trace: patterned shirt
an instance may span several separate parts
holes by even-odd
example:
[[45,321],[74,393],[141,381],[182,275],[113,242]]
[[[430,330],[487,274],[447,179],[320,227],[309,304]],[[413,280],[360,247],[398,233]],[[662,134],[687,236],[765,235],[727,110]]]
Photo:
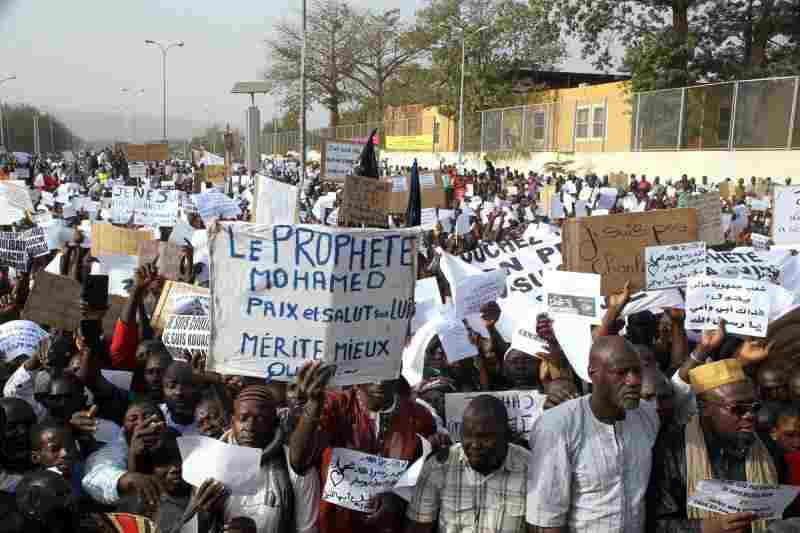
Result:
[[115,440],[109,443],[88,457],[86,462],[82,485],[85,492],[95,500],[103,504],[110,505],[116,504],[120,499],[117,485],[120,478],[127,473],[128,453],[128,445],[126,441],[124,432],[120,431]]
[[590,406],[590,396],[584,396],[547,411],[534,423],[530,436],[532,460],[529,469],[531,476],[528,487],[527,508],[527,522],[540,527],[566,527],[570,533],[642,533],[645,523],[645,496],[651,470],[652,449],[659,431],[659,421],[654,402],[641,402],[640,408],[626,413],[626,418],[613,424],[605,424],[595,417]]
[[438,532],[443,533],[522,533],[526,531],[525,516],[525,506],[528,466],[531,454],[520,446],[509,444],[507,456],[502,466],[487,476],[482,475],[471,468],[461,444],[451,446],[447,461],[441,464],[435,456],[428,459],[424,465],[417,482],[416,490],[407,510],[407,518],[419,523],[430,524],[438,519]]

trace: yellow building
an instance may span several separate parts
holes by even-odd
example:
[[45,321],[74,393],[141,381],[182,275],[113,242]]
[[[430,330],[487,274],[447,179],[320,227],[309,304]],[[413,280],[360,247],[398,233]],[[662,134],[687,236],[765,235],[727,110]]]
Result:
[[415,104],[403,106],[390,106],[385,110],[383,124],[386,150],[403,151],[416,151],[447,152],[456,150],[457,134],[457,121],[440,114],[437,107]]

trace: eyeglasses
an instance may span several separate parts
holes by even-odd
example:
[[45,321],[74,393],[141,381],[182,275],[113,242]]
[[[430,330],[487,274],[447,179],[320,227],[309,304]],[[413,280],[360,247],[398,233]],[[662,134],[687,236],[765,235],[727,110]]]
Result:
[[741,418],[750,413],[755,414],[761,409],[762,405],[760,402],[755,402],[747,404],[743,403],[737,404],[731,404],[710,400],[704,400],[708,403],[720,405],[726,410],[737,417]]

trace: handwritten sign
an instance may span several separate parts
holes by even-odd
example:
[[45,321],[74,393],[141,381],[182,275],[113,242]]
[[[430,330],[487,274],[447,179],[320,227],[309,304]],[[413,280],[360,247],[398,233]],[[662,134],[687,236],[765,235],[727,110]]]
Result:
[[696,211],[692,209],[670,209],[631,214],[599,216],[566,220],[562,229],[565,267],[567,271],[593,273],[602,275],[602,295],[609,295],[622,290],[626,282],[630,281],[632,290],[639,290],[645,287],[644,249],[648,246],[656,246],[697,241],[697,228]]
[[784,186],[782,187],[775,187],[773,194],[773,206],[772,239],[775,244],[779,245],[800,243],[800,186]]
[[408,461],[383,457],[364,453],[344,448],[333,448],[326,482],[323,491],[323,500],[341,507],[362,512],[371,512],[375,510],[374,497],[381,493],[390,492],[408,467]]
[[686,286],[687,279],[691,277],[706,274],[706,245],[703,241],[673,245],[649,247],[645,248],[645,261],[647,266],[646,277],[646,290],[660,290],[670,288]]
[[723,318],[726,323],[726,331],[730,333],[760,337],[766,337],[770,311],[770,294],[767,282],[742,279],[732,279],[708,276],[699,276],[688,279],[686,297],[686,329],[691,330],[715,329]]
[[354,167],[358,164],[364,144],[342,141],[323,141],[321,160],[321,177],[343,181],[348,175],[352,175]]
[[769,281],[777,284],[781,275],[781,264],[787,256],[788,252],[783,251],[757,251],[753,249],[739,249],[731,251],[721,252],[707,250],[707,275],[735,278],[740,278]]
[[8,362],[21,355],[33,356],[39,350],[42,340],[48,337],[47,333],[35,323],[27,320],[14,320],[0,325],[0,353]]
[[145,164],[139,163],[133,163],[129,165],[129,175],[131,179],[137,180],[140,182],[147,178],[147,168]]
[[500,298],[505,289],[506,281],[506,273],[503,269],[482,273],[461,279],[453,288],[453,300],[455,307],[455,319],[461,319],[473,314],[479,313],[481,306]]
[[535,420],[542,414],[545,396],[537,391],[533,390],[529,391],[484,391],[473,393],[451,393],[445,394],[445,411],[448,429],[452,438],[460,441],[463,424],[463,415],[471,400],[482,395],[490,395],[500,399],[505,403],[509,417],[509,421],[512,431],[519,433],[527,437]]
[[6,265],[20,271],[26,271],[29,260],[45,255],[49,252],[46,229],[40,227],[36,227],[22,232],[0,232],[0,265]]
[[209,239],[213,325],[210,368],[221,373],[253,376],[283,381],[291,380],[307,360],[324,360],[336,365],[335,384],[340,385],[394,379],[399,375],[402,349],[413,306],[418,230],[402,229],[381,231],[302,225],[259,226],[241,223],[224,223]]
[[207,223],[213,218],[226,219],[235,219],[241,214],[241,210],[237,202],[216,189],[211,189],[203,193],[194,196],[194,201],[197,207],[199,216]]
[[478,355],[478,348],[470,342],[467,330],[462,321],[458,320],[453,320],[443,319],[438,322],[436,329],[444,351],[449,362],[455,362],[470,357]]
[[112,191],[112,200],[111,209],[114,223],[125,224],[133,217],[134,224],[158,227],[174,227],[178,209],[178,194],[176,190],[151,189],[129,186],[115,186]]
[[18,184],[7,181],[2,182],[4,183],[0,183],[0,198],[4,198],[9,205],[18,209],[32,211],[33,209],[33,203],[26,187]]
[[753,245],[753,249],[757,251],[769,251],[770,247],[770,240],[767,236],[755,233],[751,233],[751,241]]
[[722,228],[721,214],[721,202],[720,193],[713,191],[708,193],[691,195],[685,198],[685,207],[695,209],[697,213],[698,241],[703,241],[708,245],[720,244],[724,242],[724,236]]
[[366,227],[384,228],[388,227],[388,202],[390,190],[390,183],[385,181],[362,177],[349,176],[345,178],[344,192],[341,205],[338,214],[338,226],[360,227],[363,223]]
[[720,514],[751,513],[755,514],[762,519],[780,519],[788,506],[797,496],[800,491],[800,487],[785,485],[758,485],[750,482],[717,480],[702,480],[697,484],[695,492],[688,498],[687,505],[693,507]]
[[108,223],[93,223],[91,234],[92,255],[96,257],[109,254],[133,256],[137,255],[141,243],[145,241],[154,239],[151,231],[147,230],[138,230],[115,226]]

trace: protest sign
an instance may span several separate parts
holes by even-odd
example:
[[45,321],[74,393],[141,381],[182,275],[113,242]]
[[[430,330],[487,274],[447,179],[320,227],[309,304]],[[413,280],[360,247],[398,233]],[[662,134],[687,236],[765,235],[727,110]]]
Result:
[[751,233],[751,240],[753,247],[754,251],[770,251],[770,240],[767,236],[755,233]]
[[252,209],[252,221],[258,224],[290,224],[295,222],[297,211],[297,187],[280,181],[271,179],[261,175],[256,175],[255,197]]
[[37,353],[41,345],[42,340],[48,337],[48,334],[34,322],[27,320],[14,320],[0,324],[0,354],[6,361],[10,361],[21,355],[32,356]]
[[724,236],[722,228],[721,216],[722,216],[721,210],[722,206],[720,196],[717,192],[714,191],[703,194],[696,194],[686,197],[685,202],[685,206],[696,210],[697,216],[698,240],[703,241],[708,245],[720,244],[724,242]]
[[576,315],[562,314],[552,322],[553,331],[563,351],[575,373],[585,382],[592,382],[588,372],[589,354],[592,344],[591,324],[589,319]]
[[763,280],[777,283],[781,282],[783,264],[790,258],[790,252],[782,250],[758,251],[751,249],[738,249],[722,252],[707,250],[707,275],[718,276],[733,278],[742,278],[754,280]]
[[432,231],[438,222],[437,212],[435,208],[427,208],[421,210],[421,226],[423,230],[428,231]]
[[408,467],[408,461],[383,457],[344,448],[332,448],[330,464],[326,482],[323,491],[323,500],[341,507],[362,512],[373,512],[376,504],[374,497],[381,493],[390,492]]
[[775,187],[773,194],[773,205],[772,240],[777,245],[791,244],[800,243],[800,186],[784,186],[782,187]]
[[393,176],[388,179],[392,185],[391,191],[400,193],[407,192],[406,177],[404,176]]
[[500,399],[505,403],[508,412],[509,422],[512,431],[522,434],[526,441],[535,420],[542,414],[545,396],[537,391],[533,390],[517,391],[486,391],[471,393],[451,393],[445,394],[445,411],[447,423],[447,428],[453,441],[461,441],[463,414],[472,399],[482,395],[490,395]]
[[323,140],[321,152],[321,168],[320,177],[343,182],[346,177],[353,174],[354,167],[358,164],[364,144],[345,141]]
[[5,181],[0,184],[0,197],[4,198],[10,206],[23,210],[29,211],[33,211],[33,204],[29,194],[27,188],[18,184]]
[[216,185],[222,185],[225,183],[226,175],[226,168],[224,164],[220,165],[212,164],[206,164],[201,173],[202,177],[205,182],[210,182]]
[[175,280],[181,280],[181,270],[182,254],[181,247],[174,243],[170,242],[164,242],[153,240],[140,242],[138,253],[139,266],[155,262],[159,275],[166,279]]
[[619,192],[616,188],[604,187],[600,189],[596,202],[596,209],[611,209],[615,206]]
[[619,189],[626,189],[631,181],[623,171],[618,173],[613,173],[608,176],[608,182],[610,186]]
[[209,316],[174,315],[170,315],[162,334],[162,339],[165,346],[174,350],[207,353],[210,342],[211,322]]
[[453,300],[455,307],[455,319],[461,319],[480,312],[480,307],[487,303],[495,301],[506,291],[506,271],[499,269],[481,273],[460,279],[452,289]]
[[558,236],[554,235],[545,240],[540,240],[533,236],[497,242],[481,242],[477,248],[459,255],[458,258],[465,263],[486,271],[502,268],[508,270],[507,285],[509,293],[521,293],[527,295],[533,303],[543,303],[543,271],[556,269],[562,262],[561,250],[562,246]]
[[165,283],[158,302],[155,308],[151,319],[151,323],[156,330],[163,331],[170,315],[179,313],[186,315],[195,313],[188,312],[185,307],[188,302],[196,302],[200,304],[204,299],[207,309],[210,298],[210,289],[183,283],[168,280]]
[[732,198],[733,192],[733,187],[730,181],[726,181],[719,184],[719,194],[721,198],[728,199]]
[[[547,341],[538,336],[535,327],[535,320],[529,317],[528,321],[519,321],[515,328],[512,339],[511,348],[520,351],[529,355],[538,357],[537,353],[545,353],[548,351],[547,346]],[[533,323],[534,327],[526,326],[527,322]]]
[[213,218],[226,219],[235,219],[241,214],[241,210],[237,202],[215,189],[211,189],[207,191],[193,196],[199,215],[207,225]]
[[332,384],[341,385],[393,379],[399,375],[402,350],[413,306],[418,229],[364,230],[303,225],[260,226],[238,223],[223,223],[209,239],[213,327],[209,369],[223,373],[253,376],[283,381],[294,378],[299,367],[309,360],[323,360],[336,366]]
[[168,143],[134,144],[125,143],[118,145],[125,154],[127,161],[131,162],[158,161],[166,161],[169,157]]
[[757,515],[761,519],[780,519],[787,508],[800,492],[800,487],[788,485],[759,485],[746,481],[710,480],[706,479],[698,482],[694,492],[687,500],[687,505],[693,507],[720,514],[750,513]]
[[130,178],[136,180],[140,183],[147,178],[147,169],[146,165],[139,163],[133,163],[128,166],[129,170],[129,174]]
[[629,280],[633,291],[645,287],[644,249],[648,246],[674,244],[697,241],[697,230],[696,211],[691,209],[671,209],[632,214],[610,215],[566,220],[562,229],[565,267],[567,271],[593,273],[602,275],[602,295],[609,295],[622,289]]
[[601,276],[594,274],[561,271],[555,270],[549,270],[544,272],[544,282],[546,293],[546,304],[550,313],[556,315],[568,314],[587,318],[593,324],[599,324],[603,314],[600,309],[602,301],[600,293],[601,281]]
[[178,209],[178,190],[148,189],[140,187],[118,185],[113,187],[111,209],[113,222],[120,224],[127,224],[133,215],[133,224],[157,227],[174,227]]
[[[422,208],[448,208],[447,201],[444,189],[443,175],[439,172],[420,174],[420,195]],[[405,183],[401,192],[397,183],[393,181],[391,190],[389,194],[388,209],[390,213],[405,213],[409,202],[410,188],[410,176],[402,176],[393,179],[403,179]],[[425,184],[423,187],[423,175],[425,180]]]
[[258,448],[245,447],[226,443],[209,437],[199,436],[178,437],[177,441],[182,460],[182,479],[194,487],[199,487],[209,478],[213,479],[222,483],[234,494],[254,494],[263,487],[263,481],[258,483],[262,450]]
[[29,261],[35,258],[47,254],[49,251],[46,229],[39,227],[35,227],[25,231],[19,232],[0,232],[0,265],[9,266],[19,271],[27,271]]
[[153,235],[151,231],[130,229],[113,225],[108,223],[100,223],[96,222],[92,224],[91,240],[92,246],[92,255],[96,257],[103,255],[115,254],[133,256],[137,255],[141,243],[153,239]]
[[770,205],[768,200],[756,198],[751,198],[749,204],[750,210],[756,212],[756,211],[761,212],[769,210]]
[[437,324],[437,334],[448,361],[453,363],[462,359],[478,355],[478,348],[470,342],[468,331],[461,320],[449,319],[440,319]]
[[647,266],[646,275],[646,290],[659,290],[686,286],[687,279],[694,276],[706,274],[706,242],[694,242],[681,244],[649,247],[645,247],[645,262]]
[[436,278],[432,277],[416,281],[414,296],[414,314],[412,318],[411,327],[413,333],[421,328],[424,324],[432,320],[439,315],[442,304],[441,297]]
[[[81,293],[81,284],[76,280],[68,277],[41,271],[36,274],[34,282],[22,313],[21,318],[61,330],[74,331],[78,329],[82,316],[80,307]],[[109,308],[103,319],[103,331],[112,332],[128,298],[115,295],[111,295],[108,302]]]
[[341,204],[338,213],[338,225],[345,227],[359,227],[363,226],[378,228],[388,228],[388,203],[391,185],[389,182],[377,179],[353,176],[346,176]]
[[716,328],[722,318],[726,324],[726,332],[757,337],[766,337],[770,312],[770,295],[767,282],[742,279],[735,279],[707,276],[697,276],[689,279],[687,284],[685,309],[686,313],[685,326],[687,330],[703,330]]

